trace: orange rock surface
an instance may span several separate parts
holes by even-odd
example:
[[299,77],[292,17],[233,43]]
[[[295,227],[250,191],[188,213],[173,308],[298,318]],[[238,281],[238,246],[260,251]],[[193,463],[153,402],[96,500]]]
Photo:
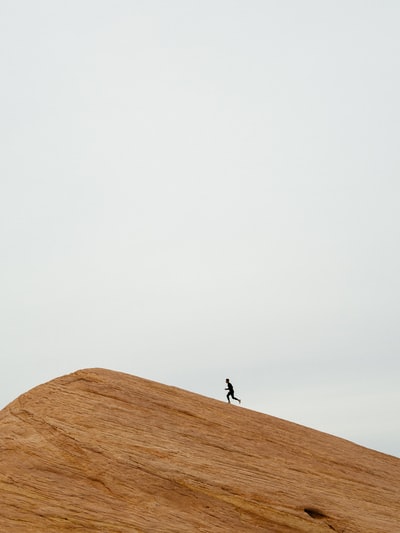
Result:
[[215,532],[393,533],[400,532],[400,459],[361,447],[350,442],[260,413],[126,374],[100,369],[79,371],[44,384],[24,394],[0,412],[0,533],[99,532],[103,533],[166,532]]

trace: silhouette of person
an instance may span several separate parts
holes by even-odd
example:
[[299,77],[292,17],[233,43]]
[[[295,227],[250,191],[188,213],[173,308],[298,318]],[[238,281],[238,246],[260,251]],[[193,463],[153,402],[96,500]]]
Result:
[[239,402],[240,405],[242,401],[234,396],[234,391],[233,386],[230,382],[229,378],[226,378],[225,382],[226,380],[227,387],[224,389],[229,391],[227,395],[227,397],[228,403],[232,403],[230,401],[230,397],[235,400]]

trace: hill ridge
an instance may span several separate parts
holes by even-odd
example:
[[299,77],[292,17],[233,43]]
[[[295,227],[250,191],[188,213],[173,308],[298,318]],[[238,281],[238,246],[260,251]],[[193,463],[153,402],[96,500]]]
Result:
[[101,368],[82,369],[38,386],[17,398],[0,412],[0,484],[2,533],[84,531],[109,533],[146,532],[240,531],[276,533],[285,532],[395,533],[399,528],[400,460],[336,437],[264,414],[143,378]]

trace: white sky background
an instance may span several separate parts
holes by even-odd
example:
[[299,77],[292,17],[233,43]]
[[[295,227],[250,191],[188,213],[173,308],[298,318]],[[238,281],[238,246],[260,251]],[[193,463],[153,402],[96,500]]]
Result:
[[1,300],[0,305],[1,407],[35,385],[83,367],[103,367],[123,371],[225,400],[224,377],[230,377],[245,406],[337,435],[378,450],[400,456],[399,406],[400,336],[399,332],[400,270],[399,235],[400,4],[396,1],[213,1],[56,0],[38,1],[0,0],[0,176]]

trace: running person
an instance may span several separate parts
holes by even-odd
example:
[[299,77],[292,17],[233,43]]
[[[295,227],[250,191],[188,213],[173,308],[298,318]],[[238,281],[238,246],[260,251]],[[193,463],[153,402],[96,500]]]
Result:
[[229,378],[226,378],[225,382],[226,380],[227,387],[224,389],[229,391],[227,395],[227,397],[228,403],[232,403],[230,401],[230,397],[235,400],[239,402],[240,405],[242,401],[234,396],[234,391],[233,386],[230,382]]

